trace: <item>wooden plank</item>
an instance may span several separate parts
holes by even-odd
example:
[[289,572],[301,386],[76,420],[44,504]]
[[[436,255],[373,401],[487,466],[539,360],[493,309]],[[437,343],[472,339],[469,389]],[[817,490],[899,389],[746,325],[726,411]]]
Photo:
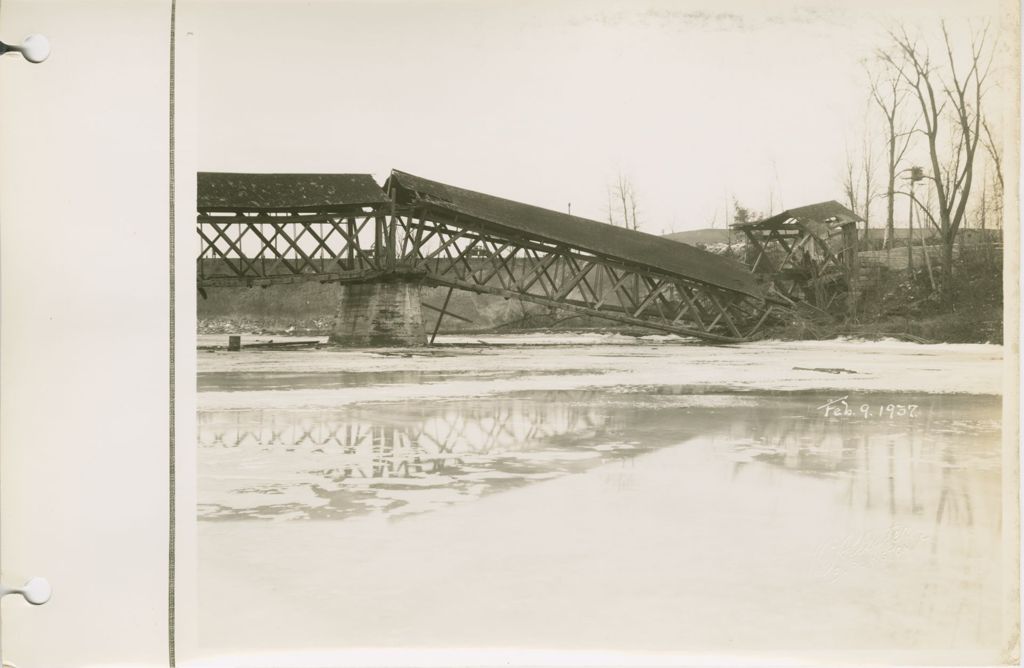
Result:
[[[743,336],[738,329],[727,312],[725,307],[721,304],[713,292],[709,290],[707,296],[719,311],[724,319],[727,326],[734,335],[739,338],[743,338]],[[709,327],[709,329],[714,326],[714,322]]]
[[613,270],[606,266],[602,267],[608,275],[611,277],[614,282],[610,288],[604,293],[596,303],[594,308],[599,309],[603,306],[608,297],[616,294],[619,288],[627,278],[628,274],[624,273],[621,277],[618,277]]
[[587,263],[583,269],[579,269],[575,275],[560,288],[553,298],[557,300],[566,297],[585,277],[595,265],[592,263]]
[[[250,269],[254,269],[254,262],[247,260],[246,256],[236,244],[236,243],[227,236],[226,231],[221,229],[216,225],[212,225],[214,229],[218,234],[220,238],[224,240],[229,246],[233,250],[239,255],[239,264],[245,262],[249,265],[243,268],[243,273],[246,273]],[[229,259],[221,252],[221,257],[226,260]]]
[[650,287],[646,297],[641,302],[639,306],[633,314],[634,317],[638,317],[658,295],[667,285],[667,283],[662,282],[652,289]]
[[440,325],[446,312],[454,288],[450,286],[443,304],[440,310],[440,313],[428,344],[433,345],[440,327]]
[[442,308],[434,306],[422,301],[421,306],[435,312],[439,312],[451,317],[468,323],[473,324],[472,320],[464,317],[453,312],[444,310]]

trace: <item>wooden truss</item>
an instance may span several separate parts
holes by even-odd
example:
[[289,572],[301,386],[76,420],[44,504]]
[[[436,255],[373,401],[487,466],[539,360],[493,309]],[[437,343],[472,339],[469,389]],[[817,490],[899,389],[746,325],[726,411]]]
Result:
[[199,287],[278,284],[309,280],[325,282],[365,282],[404,278],[434,285],[511,298],[645,328],[721,342],[743,341],[754,337],[772,308],[763,300],[634,263],[535,238],[424,203],[401,210],[392,206],[313,214],[285,213],[272,214],[239,212],[226,215],[201,214],[197,219],[201,247],[197,269]]
[[856,229],[854,224],[839,225],[829,228],[822,226],[813,227],[797,221],[768,228],[740,227],[749,242],[747,262],[756,273],[767,274],[775,291],[795,302],[808,305],[819,311],[833,312],[842,307],[855,285],[856,265]]
[[376,207],[360,207],[331,213],[238,213],[224,215],[202,214],[197,218],[197,229],[201,244],[197,267],[198,287],[246,285],[265,285],[314,279],[331,281],[360,274],[373,274],[390,266],[385,247],[379,241],[387,238],[388,212]]

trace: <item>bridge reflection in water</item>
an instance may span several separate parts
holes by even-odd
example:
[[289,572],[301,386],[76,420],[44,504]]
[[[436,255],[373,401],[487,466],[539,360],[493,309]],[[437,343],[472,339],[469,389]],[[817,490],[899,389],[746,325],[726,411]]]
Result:
[[[250,410],[199,413],[200,519],[293,518],[338,519],[374,513],[392,517],[427,511],[633,457],[649,451],[690,441],[685,447],[707,450],[708,458],[729,464],[732,484],[765,487],[767,504],[773,489],[786,494],[788,475],[809,476],[829,484],[836,509],[846,508],[853,515],[915,525],[975,527],[985,533],[998,532],[1000,524],[999,402],[995,397],[919,396],[914,398],[864,395],[864,401],[876,407],[895,401],[920,405],[914,418],[826,418],[816,407],[819,397],[673,394],[662,389],[649,393],[612,393],[592,391],[554,391],[422,404],[399,403],[366,404],[334,411]],[[937,532],[900,538],[934,543]]]
[[590,403],[590,392],[563,392],[520,399],[480,400],[419,407],[404,405],[366,405],[342,411],[299,411],[252,410],[199,413],[202,489],[209,492],[200,503],[201,519],[272,517],[341,518],[375,511],[395,515],[418,512],[567,473],[583,471],[601,463],[646,449],[638,444],[617,442],[609,429],[610,417],[599,405]]

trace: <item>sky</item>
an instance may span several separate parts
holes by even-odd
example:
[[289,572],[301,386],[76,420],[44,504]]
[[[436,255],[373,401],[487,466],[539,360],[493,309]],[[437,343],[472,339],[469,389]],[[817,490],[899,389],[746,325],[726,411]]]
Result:
[[637,192],[641,230],[658,233],[725,225],[733,200],[762,213],[842,197],[841,177],[848,144],[859,145],[868,98],[864,65],[895,21],[936,29],[941,16],[957,27],[989,18],[998,24],[999,0],[858,2],[794,1],[551,0],[415,0],[287,2],[223,1],[185,4],[197,16],[199,169],[215,171],[372,173],[381,183],[392,168],[456,185],[563,211],[607,221],[609,187],[622,173]]

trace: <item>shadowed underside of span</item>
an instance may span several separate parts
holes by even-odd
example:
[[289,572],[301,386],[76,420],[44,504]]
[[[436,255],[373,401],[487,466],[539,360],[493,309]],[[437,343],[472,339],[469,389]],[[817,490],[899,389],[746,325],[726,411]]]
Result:
[[754,336],[772,308],[762,280],[742,264],[672,240],[441,183],[395,170],[381,189],[369,174],[256,174],[198,173],[197,230],[202,242],[197,268],[198,287],[266,285],[311,280],[342,283],[411,281],[522,300],[627,324],[720,341],[743,341]]

